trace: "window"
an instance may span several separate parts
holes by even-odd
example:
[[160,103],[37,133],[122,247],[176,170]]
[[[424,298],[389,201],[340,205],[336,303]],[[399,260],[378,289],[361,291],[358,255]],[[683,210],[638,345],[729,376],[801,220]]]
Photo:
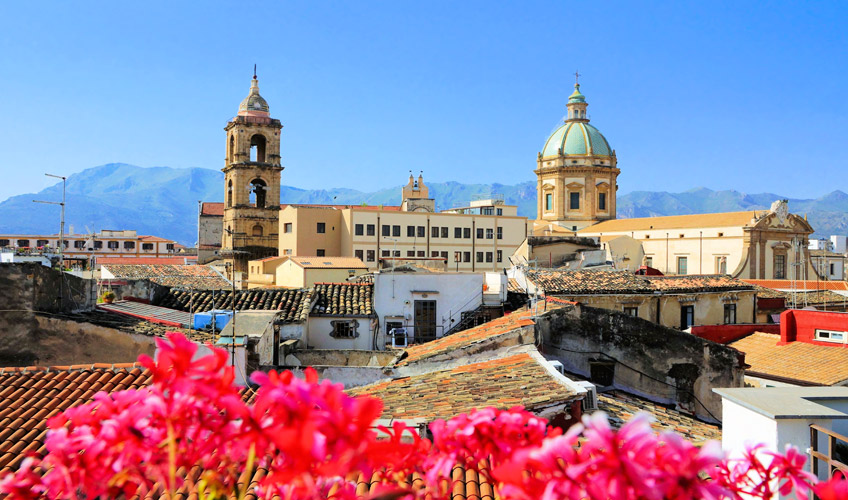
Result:
[[326,227],[325,223],[321,222],[318,222],[317,225],[316,231],[318,234],[322,234],[326,232]]
[[599,386],[604,387],[612,386],[614,382],[615,363],[614,361],[600,360],[590,360],[589,364],[590,370],[590,378],[593,383]]
[[29,245],[29,240],[27,239],[21,239],[17,240],[17,246],[20,247],[28,247]]
[[425,252],[426,251],[421,250],[417,251],[417,257],[421,257],[422,258],[426,256]]
[[330,335],[334,338],[357,338],[356,329],[356,321],[349,321],[337,320],[331,322],[333,329]]
[[399,225],[393,225],[392,228],[392,236],[395,237],[400,237],[401,233],[401,226]]
[[645,265],[648,267],[653,267],[653,258],[650,256],[649,256],[645,258]]
[[483,252],[477,252],[476,255],[476,260],[478,263],[482,263],[484,255]]
[[687,275],[688,259],[687,257],[677,257],[677,274],[682,275]]
[[492,228],[487,228],[486,231],[486,239],[493,239],[494,235],[494,232]]
[[381,230],[382,232],[382,236],[385,237],[389,237],[391,234],[391,226],[387,225],[383,225]]
[[471,252],[467,251],[463,252],[463,262],[465,262],[467,263],[471,261]]
[[103,247],[103,242],[101,241],[94,241],[94,248],[97,249],[102,249]]
[[493,208],[491,207],[484,207],[482,210],[482,215],[493,215]]
[[815,340],[827,342],[840,343],[845,343],[846,338],[848,338],[848,332],[828,330],[821,330],[817,329],[815,332]]
[[779,255],[774,255],[774,279],[785,279],[786,275],[786,256],[781,254]]
[[431,251],[431,257],[437,257],[439,256],[439,252],[437,251]]
[[548,211],[552,211],[552,194],[549,193],[545,195],[545,210]]
[[569,192],[569,210],[580,210],[580,192]]
[[325,256],[325,249],[316,249],[316,256]]
[[257,134],[251,137],[250,154],[250,162],[265,162],[265,148],[266,142],[265,137],[260,134]]
[[598,198],[598,209],[601,210],[606,210],[606,193],[599,193]]
[[501,240],[502,238],[503,240],[503,228],[501,227],[497,227],[497,239]]
[[[74,248],[79,249],[81,249],[85,247],[85,242],[81,240],[75,240],[74,243]],[[152,247],[152,244],[142,244],[145,245],[151,245]]]
[[390,251],[388,250],[382,250],[381,252],[381,256],[384,257],[389,257],[390,255]]
[[727,260],[726,256],[716,256],[716,264],[715,268],[717,274],[727,274]]
[[680,329],[684,330],[690,327],[694,324],[694,305],[685,305],[681,307],[680,322]]
[[485,256],[487,264],[493,262],[493,253],[491,252],[486,252]]
[[440,228],[441,232],[441,238],[448,238],[449,236],[449,228],[447,227],[442,227]]
[[411,238],[415,237],[415,226],[409,225],[407,227],[407,237],[409,237]]
[[454,238],[456,238],[458,239],[462,237],[462,228],[458,227],[455,227],[454,230]]
[[418,226],[417,229],[417,236],[418,238],[422,238],[426,237],[426,227],[424,226]]
[[413,250],[407,250],[407,257],[415,257],[415,251]]
[[260,179],[255,179],[251,181],[249,188],[249,201],[255,208],[265,208],[267,187],[266,183]]
[[829,273],[830,275],[834,275],[835,273],[835,265],[834,263],[830,263],[829,266]]
[[370,262],[374,262],[375,260],[375,250],[367,250],[366,253],[366,261]]
[[446,261],[448,257],[448,253],[447,251],[443,251],[440,253],[440,257],[445,259]]
[[48,246],[49,242],[48,240],[37,240],[36,245],[38,247]]
[[166,246],[166,250],[171,251],[172,251],[176,248],[175,247],[174,243],[167,243]]
[[6,239],[0,239],[0,247],[6,247],[10,246],[10,240]]
[[[364,225],[362,224],[355,224],[355,230],[354,232],[356,236],[360,236],[364,235]],[[287,230],[286,232],[291,232]]]
[[231,179],[228,183],[227,194],[227,207],[232,207],[233,199],[232,201],[233,195],[233,183]]
[[502,262],[503,252],[502,250],[497,250],[496,255],[496,260],[498,263]]
[[439,238],[439,228],[435,226],[434,226],[432,227],[431,228],[431,237],[434,238]]
[[394,250],[393,253],[393,257],[400,257],[401,255],[401,251],[399,250]]
[[477,239],[483,239],[484,235],[484,231],[482,228],[478,228],[476,231],[477,235]]
[[496,215],[501,216],[503,215],[503,209],[501,208],[497,208],[496,211]]
[[470,239],[471,237],[471,228],[463,228],[463,238],[466,239]]
[[724,233],[723,232],[719,232],[718,235],[718,237],[723,237],[724,235]]
[[375,236],[376,233],[374,224],[367,224],[366,227],[366,235],[369,236]]
[[360,249],[358,249],[354,251],[355,257],[361,260],[364,260],[364,251]]
[[632,317],[638,317],[638,306],[624,306],[623,309],[624,314],[628,315]]
[[[154,245],[151,243],[142,243],[142,250],[149,251],[154,249]],[[83,246],[79,247],[82,248],[82,247]]]
[[291,255],[292,253],[292,249],[285,249],[284,251],[284,255]]
[[252,236],[259,236],[259,237],[263,236],[263,230],[262,226],[257,224],[252,229]]
[[123,245],[124,249],[130,250],[135,248],[135,242],[131,241],[125,241]]
[[736,304],[724,304],[724,324],[736,324]]

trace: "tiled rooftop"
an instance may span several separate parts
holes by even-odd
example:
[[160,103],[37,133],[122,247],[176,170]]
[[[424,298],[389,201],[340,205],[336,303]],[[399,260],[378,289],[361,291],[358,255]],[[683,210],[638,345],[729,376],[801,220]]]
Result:
[[97,264],[102,266],[105,265],[127,264],[131,265],[146,264],[144,265],[157,264],[186,265],[187,260],[189,265],[196,260],[198,256],[191,256],[187,255],[185,256],[153,257],[97,257]]
[[739,227],[750,226],[753,217],[765,215],[767,211],[761,210],[759,211],[749,211],[718,213],[666,216],[607,220],[580,230],[577,234],[589,234],[606,233],[622,231],[640,231],[666,229],[680,229],[710,227]]
[[518,282],[518,281],[513,278],[509,278],[508,281],[507,288],[508,292],[522,294],[526,293],[525,291]]
[[824,346],[797,341],[782,345],[777,345],[781,338],[779,335],[757,332],[728,345],[745,353],[745,361],[750,367],[747,371],[748,375],[779,378],[819,385],[835,385],[848,379],[848,349],[843,345]]
[[132,280],[147,279],[153,282],[164,286],[190,288],[207,290],[228,288],[232,285],[210,266],[200,265],[170,265],[166,264],[134,265],[118,264],[116,265],[104,265],[101,269],[106,270],[117,279],[124,280]]
[[374,286],[370,284],[348,283],[315,283],[314,288],[314,297],[316,301],[311,314],[325,315],[368,316],[373,315],[373,294]]
[[97,310],[85,312],[73,313],[51,314],[52,318],[88,323],[103,327],[116,329],[126,333],[153,336],[164,337],[167,332],[177,331],[182,333],[187,337],[197,342],[213,342],[218,339],[209,332],[180,328],[153,323],[139,318]]
[[723,275],[642,276],[625,271],[591,270],[580,270],[574,271],[545,269],[525,271],[528,280],[541,287],[546,293],[563,294],[643,293],[652,293],[656,291],[673,292],[754,290],[751,285],[736,279]]
[[719,426],[702,422],[678,411],[620,391],[598,394],[598,409],[607,413],[611,424],[615,428],[619,428],[627,421],[640,411],[649,413],[654,416],[655,420],[652,424],[653,429],[658,432],[663,431],[672,431],[688,439],[697,445],[709,440],[721,440],[721,430]]
[[533,325],[532,312],[523,310],[501,317],[472,328],[425,343],[411,346],[406,349],[397,364],[404,365],[417,362],[452,351],[463,349],[473,344],[487,340],[494,337],[508,333],[527,326]]
[[149,374],[135,364],[98,364],[45,368],[32,367],[26,368],[0,368],[0,473],[16,469],[27,453],[43,451],[47,419],[70,407],[91,401],[94,394],[99,391],[112,391],[140,387],[148,384]]
[[[848,281],[799,280],[794,281],[794,288],[798,290],[817,290],[815,289],[827,290],[848,291]],[[759,279],[743,279],[746,283],[762,286],[768,288],[780,290],[788,290],[793,288],[793,283],[791,280]]]
[[[263,288],[237,291],[236,310],[284,310],[283,320],[288,321],[305,321],[310,313],[319,315],[370,316],[373,312],[373,284],[345,283],[316,283],[313,289]],[[155,305],[186,311],[191,308],[196,312],[214,309],[232,309],[231,297],[232,292],[228,290],[204,291],[172,290],[157,299]],[[310,312],[309,306],[315,302]]]
[[367,394],[381,398],[385,404],[382,418],[419,418],[430,420],[441,418],[449,418],[472,409],[491,406],[506,409],[520,404],[530,411],[536,411],[570,402],[583,397],[557,378],[527,352],[461,366],[451,369],[382,381],[348,390],[352,395]]
[[326,257],[292,256],[288,259],[302,267],[308,269],[318,268],[323,269],[366,269],[367,267],[360,258],[352,257]]
[[[264,289],[238,290],[236,294],[236,310],[283,310],[282,319],[289,322],[300,322],[306,320],[311,297],[308,290],[298,289]],[[185,311],[193,310],[197,312],[215,309],[232,309],[231,290],[205,290],[190,292],[186,290],[170,290],[167,294],[157,298],[155,305]]]

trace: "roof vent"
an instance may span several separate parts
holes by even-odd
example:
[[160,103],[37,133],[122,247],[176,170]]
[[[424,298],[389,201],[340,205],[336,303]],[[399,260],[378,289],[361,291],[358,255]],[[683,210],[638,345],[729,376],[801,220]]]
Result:
[[583,410],[598,410],[598,402],[597,389],[595,385],[590,382],[586,381],[576,381],[575,383],[579,386],[584,387],[587,391],[583,401]]

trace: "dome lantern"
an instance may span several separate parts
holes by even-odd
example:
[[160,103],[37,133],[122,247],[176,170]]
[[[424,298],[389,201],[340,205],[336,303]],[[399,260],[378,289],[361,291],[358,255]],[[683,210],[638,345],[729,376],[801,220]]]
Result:
[[270,116],[268,103],[259,93],[258,81],[256,73],[256,67],[254,67],[254,73],[250,88],[249,95],[240,103],[238,115],[241,116]]

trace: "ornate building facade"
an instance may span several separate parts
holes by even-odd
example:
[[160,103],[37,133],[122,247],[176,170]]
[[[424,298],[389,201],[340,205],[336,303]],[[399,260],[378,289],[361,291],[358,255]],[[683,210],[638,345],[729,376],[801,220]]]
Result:
[[240,104],[238,114],[226,125],[226,162],[223,171],[225,175],[225,200],[223,213],[222,256],[232,260],[236,272],[245,272],[248,260],[277,255],[279,231],[280,191],[280,176],[283,169],[280,163],[280,134],[282,126],[279,120],[270,117],[268,102],[259,94],[258,81],[254,73],[249,94]]
[[568,112],[563,124],[555,130],[546,142],[542,151],[537,156],[537,225],[553,224],[571,231],[576,231],[601,221],[616,218],[616,197],[618,169],[616,155],[601,132],[590,124],[586,110],[588,105],[584,95],[580,93],[580,86],[577,82],[567,104]]

